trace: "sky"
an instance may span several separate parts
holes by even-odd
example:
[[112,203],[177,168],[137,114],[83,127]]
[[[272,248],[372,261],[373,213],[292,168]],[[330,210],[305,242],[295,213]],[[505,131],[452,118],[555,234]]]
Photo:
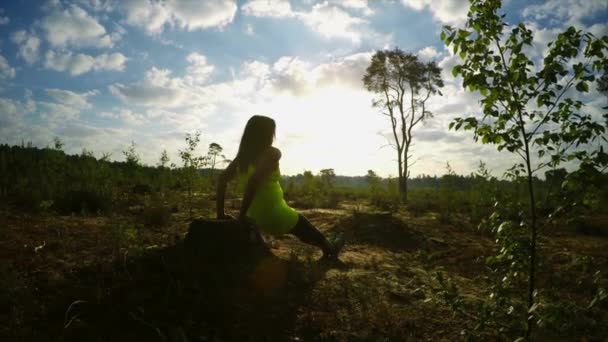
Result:
[[[442,97],[432,98],[428,106],[435,116],[415,128],[411,176],[444,174],[446,162],[459,174],[469,174],[483,160],[494,174],[501,175],[516,159],[511,155],[496,152],[494,147],[475,143],[471,132],[448,131],[452,118],[480,113],[479,94],[467,92],[461,87],[461,79],[452,77],[451,69],[460,60],[438,39],[443,25],[463,26],[468,9],[468,0],[246,0],[72,0],[20,0],[0,3],[0,143],[15,144],[31,141],[35,146],[46,147],[59,136],[67,153],[80,153],[84,147],[98,157],[107,152],[112,160],[125,160],[122,152],[133,142],[144,164],[156,165],[164,148],[174,163],[179,164],[178,150],[185,147],[184,134],[201,130],[200,154],[204,154],[211,141],[222,145],[227,158],[234,158],[246,119],[255,114],[271,116],[277,123],[276,145],[282,152],[281,173],[294,174],[332,167],[340,175],[365,175],[370,168],[382,176],[396,176],[396,151],[389,145],[390,124],[372,104],[373,95],[365,90],[361,79],[375,50],[398,47],[426,61],[435,60],[441,68],[445,85]],[[509,24],[524,22],[535,32],[534,49],[528,49],[533,58],[541,59],[549,41],[570,24],[600,36],[608,34],[608,2],[604,0],[559,0],[537,1],[512,0],[502,3]],[[603,102],[594,85],[585,99],[588,110],[598,112]]]

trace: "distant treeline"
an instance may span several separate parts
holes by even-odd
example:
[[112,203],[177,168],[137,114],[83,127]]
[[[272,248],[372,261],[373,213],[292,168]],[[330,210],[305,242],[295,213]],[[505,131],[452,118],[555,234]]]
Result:
[[[0,202],[26,210],[42,210],[49,209],[66,214],[107,212],[127,207],[133,202],[133,197],[145,194],[158,198],[161,203],[174,202],[185,203],[177,198],[168,200],[170,194],[188,192],[190,207],[195,199],[192,194],[213,192],[215,188],[215,177],[221,170],[214,168],[195,168],[186,163],[182,166],[151,166],[141,165],[133,150],[125,154],[127,162],[110,161],[107,155],[96,159],[92,153],[85,150],[79,155],[69,155],[62,151],[60,146],[53,148],[0,145]],[[482,162],[479,169],[466,176],[455,174],[448,165],[445,175],[439,176],[422,175],[408,180],[412,191],[410,207],[416,209],[452,212],[457,208],[470,212],[491,206],[496,199],[507,194],[517,197],[526,192],[522,182],[492,178]],[[364,200],[385,209],[394,209],[399,203],[396,179],[379,177],[371,169],[366,176],[336,176],[333,169],[326,169],[315,175],[309,171],[293,176],[283,176],[281,181],[287,199],[298,207],[336,207],[343,200]],[[567,173],[563,168],[545,172],[545,180],[535,179],[539,186],[539,196],[553,199],[546,206],[555,206],[566,197],[557,196]],[[599,203],[608,203],[608,176],[602,174],[596,182],[595,192],[586,191],[587,201],[593,200]],[[232,195],[239,195],[236,186],[229,189]],[[576,201],[571,193],[568,200]]]
[[45,206],[51,206],[63,213],[79,213],[83,211],[95,212],[108,210],[114,200],[131,191],[152,191],[152,185],[157,189],[179,185],[171,181],[174,171],[167,168],[148,167],[132,163],[109,161],[107,157],[98,159],[85,151],[79,155],[69,155],[58,149],[0,145],[0,198],[4,202],[24,209],[37,210]]
[[[424,174],[408,179],[408,188],[412,189],[421,188],[439,188],[445,180],[446,176],[453,179],[456,188],[461,189],[467,189],[476,184],[476,173],[474,172],[468,175],[447,174],[439,176],[435,175],[428,175]],[[333,184],[338,187],[361,189],[367,189],[370,185],[370,177],[369,174],[365,176],[351,176],[335,175],[333,179]],[[565,169],[558,169],[556,170],[550,170],[545,173],[545,180],[536,179],[537,182],[544,183],[557,183],[563,181],[567,173]],[[284,183],[294,182],[298,186],[305,182],[305,172],[297,175],[283,175],[281,178]],[[379,177],[381,184],[386,185],[396,178],[383,178]],[[510,180],[497,180],[504,184],[509,184]]]

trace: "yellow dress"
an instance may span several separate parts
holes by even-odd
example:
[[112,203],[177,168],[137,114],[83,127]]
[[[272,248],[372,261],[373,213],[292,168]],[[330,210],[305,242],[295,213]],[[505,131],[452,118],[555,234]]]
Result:
[[[298,220],[298,213],[287,204],[283,196],[283,192],[279,182],[280,178],[280,172],[278,168],[269,177],[260,183],[255,193],[250,206],[246,214],[256,225],[260,229],[264,232],[275,236],[279,236],[289,232],[294,228]],[[253,174],[255,170],[255,166],[250,166],[246,172],[241,174],[241,186],[244,190],[249,179]]]

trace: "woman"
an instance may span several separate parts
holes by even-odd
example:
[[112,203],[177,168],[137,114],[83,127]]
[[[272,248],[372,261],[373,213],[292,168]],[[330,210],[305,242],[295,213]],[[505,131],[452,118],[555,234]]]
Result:
[[336,259],[344,243],[341,234],[330,242],[302,215],[298,213],[285,202],[280,184],[279,160],[282,153],[272,145],[275,135],[275,121],[269,117],[256,115],[248,120],[242,137],[237,155],[219,177],[217,189],[217,219],[224,219],[228,217],[224,211],[224,201],[227,182],[239,176],[245,185],[245,189],[238,219],[241,223],[247,220],[252,221],[259,230],[275,236],[280,236],[287,233],[293,234],[302,241],[320,248],[323,252],[323,259]]

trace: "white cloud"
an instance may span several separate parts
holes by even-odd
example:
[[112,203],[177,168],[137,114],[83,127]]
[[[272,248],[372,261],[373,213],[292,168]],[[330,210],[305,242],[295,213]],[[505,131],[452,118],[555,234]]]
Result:
[[144,116],[142,114],[136,113],[131,110],[127,109],[124,109],[119,111],[119,116],[123,121],[124,122],[130,125],[139,125],[143,124],[146,120]]
[[103,112],[98,113],[99,116],[105,118],[117,118],[117,115],[112,112],[105,111],[101,111]]
[[81,47],[112,47],[121,37],[121,33],[108,34],[105,29],[95,18],[90,16],[85,10],[75,5],[70,5],[66,8],[54,8],[50,14],[42,19],[40,25],[45,34],[47,41],[54,47],[64,47],[68,46]]
[[554,40],[561,31],[559,28],[552,28],[542,27],[534,22],[530,22],[526,27],[531,30],[533,35],[533,40],[531,46],[524,46],[523,51],[529,58],[533,60],[536,65],[537,69],[542,63],[542,59],[545,57],[549,50],[548,43]]
[[40,40],[35,34],[26,32],[25,30],[19,30],[14,32],[11,36],[12,41],[19,46],[18,52],[18,56],[22,58],[29,64],[34,63],[38,58],[38,53],[40,45]]
[[270,67],[268,64],[254,60],[254,61],[245,62],[241,67],[240,73],[244,78],[252,77],[256,79],[263,79],[267,78],[270,73]]
[[299,15],[306,24],[323,36],[327,38],[345,38],[357,43],[361,40],[361,36],[360,25],[368,23],[365,20],[351,16],[346,12],[337,7],[329,5],[329,3],[325,2],[313,6],[312,11],[308,13]]
[[5,98],[0,97],[0,127],[9,127],[13,125],[17,122],[20,115],[19,103],[11,99]]
[[307,93],[311,90],[312,80],[309,72],[310,64],[303,61],[296,57],[286,57],[288,56],[279,58],[272,66],[273,75],[271,81],[275,89],[280,92],[288,92],[297,95],[303,95]]
[[130,85],[124,85],[119,83],[111,85],[109,88],[111,93],[128,103],[133,103],[144,106],[155,106],[160,108],[173,107],[182,105],[185,98],[183,81],[179,78],[171,78],[171,71],[166,69],[158,69],[154,67],[147,71],[144,78],[140,81]]
[[147,122],[147,118],[143,115],[139,113],[134,112],[130,109],[120,108],[116,108],[111,112],[102,112],[98,114],[102,117],[117,119],[128,125],[141,125]]
[[422,61],[427,62],[433,60],[439,54],[437,50],[432,46],[428,46],[418,51],[417,54],[420,58]]
[[420,11],[426,8],[431,12],[434,18],[444,24],[455,25],[463,24],[467,17],[468,10],[470,6],[468,0],[400,0],[406,6]]
[[335,61],[317,66],[313,72],[317,75],[316,80],[316,85],[341,85],[356,89],[363,89],[363,83],[362,79],[371,60],[372,52],[364,52],[346,56]]
[[48,69],[51,69],[57,71],[68,71],[71,75],[76,76],[92,71],[97,71],[101,70],[110,71],[124,71],[125,63],[129,59],[120,53],[114,53],[108,54],[104,53],[96,56],[95,57],[81,53],[75,54],[71,52],[55,52],[51,50],[45,54],[44,66]]
[[201,1],[179,0],[169,0],[167,3],[171,9],[173,15],[179,26],[184,28],[190,31],[198,29],[203,29],[213,27],[222,27],[230,23],[234,18],[237,8],[236,2],[232,0],[213,0]]
[[9,23],[10,22],[10,18],[8,16],[4,16],[4,9],[0,8],[0,25],[5,25]]
[[0,55],[0,81],[3,80],[8,80],[14,78],[16,74],[16,72],[15,68],[11,67],[8,62],[4,56]]
[[[339,174],[364,174],[369,167],[384,175],[395,174],[394,150],[379,148],[387,142],[377,132],[387,129],[388,123],[371,104],[372,95],[363,89],[361,78],[373,52],[364,52],[330,59],[320,64],[294,57],[284,56],[271,63],[252,59],[242,64],[228,81],[209,83],[208,76],[212,69],[204,55],[192,54],[186,57],[189,63],[183,75],[175,75],[170,70],[151,68],[140,81],[124,85],[116,83],[110,87],[111,92],[126,103],[96,115],[122,123],[124,129],[116,130],[92,126],[82,112],[96,113],[90,98],[98,92],[81,93],[57,89],[47,89],[48,100],[37,102],[45,125],[37,128],[29,123],[26,128],[8,131],[0,126],[0,133],[9,133],[3,139],[17,140],[34,135],[46,145],[55,134],[61,136],[69,151],[79,152],[83,147],[99,152],[112,152],[116,158],[122,157],[120,152],[133,138],[139,146],[150,146],[141,150],[143,162],[155,163],[163,147],[173,153],[183,146],[183,133],[203,128],[205,143],[215,141],[223,145],[227,154],[231,157],[235,153],[242,127],[249,116],[256,113],[270,115],[278,122],[277,143],[284,153],[281,166],[284,173],[293,174],[306,169],[316,171],[322,168],[334,167]],[[442,172],[445,164],[445,155],[449,155],[455,168],[467,171],[469,161],[491,155],[485,150],[480,150],[472,141],[470,134],[464,135],[446,131],[445,112],[459,114],[477,105],[475,97],[470,104],[469,99],[461,89],[450,84],[444,92],[446,96],[433,102],[431,109],[438,116],[419,129],[414,153],[423,160],[412,169],[413,174]],[[19,103],[0,103],[0,109],[6,106],[8,114],[17,112]],[[342,139],[335,140],[335,128],[349,125]],[[449,53],[444,50],[437,57],[445,56],[443,63],[448,64]],[[199,75],[200,82],[189,82],[191,75]],[[98,144],[100,140],[109,142],[101,150]],[[450,108],[444,104],[458,102],[459,106]],[[353,149],[359,151],[355,157],[348,157]],[[459,164],[456,159],[463,156],[463,162]],[[15,121],[13,113],[10,120]]]
[[36,103],[32,99],[32,95],[31,91],[27,90],[25,92],[25,97],[23,101],[0,97],[0,132],[0,136],[8,135],[15,127],[22,125],[22,120],[24,115],[34,112],[36,109]]
[[602,37],[606,35],[608,35],[608,23],[596,23],[586,29],[597,37]]
[[[182,77],[175,77],[169,70],[154,68],[150,69],[140,81],[130,84],[112,84],[109,91],[127,104],[147,107],[146,114],[148,118],[163,125],[164,129],[175,128],[181,131],[191,131],[193,127],[200,127],[221,110],[231,116],[238,116],[245,112],[255,111],[278,98],[295,95],[302,96],[315,85],[316,77],[309,78],[306,73],[323,74],[315,71],[311,64],[292,57],[282,57],[272,65],[257,61],[251,61],[244,63],[235,75],[233,80],[210,84],[191,82],[187,73]],[[190,58],[191,67],[195,66],[197,61],[202,61],[199,55],[195,58]],[[327,77],[322,86],[327,86],[331,83]]]
[[232,0],[211,0],[201,1],[179,0],[168,0],[163,2],[155,0],[130,0],[122,2],[122,7],[125,13],[127,23],[142,28],[151,34],[157,34],[163,31],[165,25],[178,27],[190,31],[215,27],[221,28],[233,21],[237,8],[236,2]]
[[78,0],[78,3],[91,10],[97,12],[109,12],[113,10],[115,5],[116,4],[114,0]]
[[187,56],[187,61],[189,62],[189,66],[187,68],[187,81],[194,83],[202,83],[206,81],[214,69],[213,65],[208,64],[206,57],[204,55],[197,53],[192,53]]
[[[0,97],[0,141],[4,143],[14,144],[18,144],[25,140],[32,140],[39,137],[37,135],[29,134],[29,132],[34,133],[31,125],[30,125],[25,122],[25,116],[37,109],[35,103],[31,98],[31,92],[27,89],[25,99],[21,101],[14,99],[4,98]],[[27,130],[28,134],[24,134],[22,133]]]
[[251,36],[255,35],[254,29],[253,26],[254,25],[248,24],[246,26],[245,32],[246,34]]
[[[314,5],[310,11],[293,11],[288,1],[284,0],[273,1],[271,0],[251,0],[242,6],[243,14],[258,17],[289,18],[295,18],[299,20],[316,32],[326,38],[338,38],[351,40],[354,43],[359,43],[366,24],[369,24],[366,20],[353,16],[339,7],[326,1]],[[361,1],[349,1],[347,2],[334,2],[346,7],[358,6]]]
[[112,53],[108,54],[104,53],[95,57],[95,61],[94,70],[104,70],[123,71],[125,64],[129,59],[121,53]]
[[342,7],[356,10],[361,11],[364,15],[369,16],[374,14],[374,11],[369,7],[368,0],[332,0],[330,1],[332,4],[336,4],[342,6]]
[[53,89],[46,89],[47,94],[52,98],[58,103],[72,107],[78,110],[88,109],[93,106],[88,102],[87,98],[97,95],[99,91],[95,91],[95,90],[83,93],[77,93],[72,91],[52,88]]
[[522,15],[529,19],[533,19],[538,21],[543,20],[549,20],[549,24],[556,26],[571,25],[580,27],[584,18],[592,16],[608,9],[608,2],[604,0],[549,0],[536,5],[530,5],[523,10]]
[[293,12],[289,0],[250,0],[241,7],[241,9],[245,15],[260,17],[265,17],[284,18],[296,16]]
[[90,71],[95,63],[95,59],[88,55],[82,53],[74,55],[70,52],[64,53],[60,52],[56,53],[53,51],[47,51],[45,56],[44,65],[47,69],[51,69],[57,71],[67,71],[73,76],[82,74]]
[[[56,136],[60,136],[65,143],[64,150],[68,153],[80,153],[84,147],[88,150],[97,152],[98,157],[103,153],[109,153],[116,160],[123,160],[122,151],[128,146],[133,139],[136,142],[138,151],[143,157],[148,157],[150,149],[145,149],[141,148],[145,138],[140,136],[134,139],[135,132],[130,128],[118,128],[98,127],[79,120],[69,120],[60,122],[50,130],[46,130]],[[100,140],[104,143],[100,145]]]
[[98,94],[99,93],[95,90],[83,93],[77,93],[72,91],[60,89],[46,89],[47,94],[54,102],[43,101],[39,101],[38,105],[40,109],[40,116],[48,121],[52,124],[58,124],[65,121],[77,119],[80,115],[82,111],[91,109],[92,105],[88,102],[88,98]]
[[[148,71],[143,79],[132,84],[115,84],[110,88],[113,94],[122,99],[127,106],[144,106],[143,111],[132,109],[136,113],[143,113],[145,124],[160,125],[165,132],[174,132],[178,138],[164,139],[164,144],[171,140],[171,146],[181,146],[183,132],[189,132],[206,124],[212,128],[204,137],[223,145],[228,156],[234,154],[243,125],[251,114],[266,114],[276,119],[278,127],[277,144],[283,151],[282,170],[288,174],[334,166],[337,172],[343,174],[364,174],[370,167],[384,175],[395,174],[394,151],[380,148],[387,142],[378,132],[384,132],[390,125],[371,105],[372,95],[363,88],[361,80],[373,52],[364,52],[340,57],[318,64],[292,56],[284,56],[271,63],[253,60],[244,63],[234,72],[232,80],[216,83],[188,83],[186,74],[181,78],[166,70],[154,68]],[[479,111],[479,95],[465,92],[452,77],[444,90],[445,97],[432,98],[428,108],[437,115],[427,124],[421,125],[416,133],[419,137],[414,148],[415,158],[422,158],[412,171],[413,175],[443,173],[447,154],[457,170],[470,170],[470,160],[486,159],[494,157],[492,148],[478,149],[469,133],[446,131],[451,118]],[[454,62],[446,49],[436,56],[442,58],[441,64],[447,67]],[[335,140],[335,128],[348,126],[343,139]],[[103,114],[124,121],[129,120],[120,116],[118,110]],[[489,166],[503,165],[504,157],[497,161],[488,161]],[[346,158],[353,149],[359,151],[356,158]],[[446,154],[445,150],[454,149],[456,144],[461,151]],[[231,126],[219,125],[219,121],[230,122]],[[457,161],[462,156],[466,156],[466,161]],[[160,149],[154,153],[156,160]]]
[[[119,130],[109,130],[87,126],[82,129],[72,129],[76,126],[85,126],[73,120],[79,116],[78,108],[89,107],[77,99],[80,94],[76,93],[71,94],[67,91],[52,89],[49,94],[50,101],[34,102],[32,92],[26,89],[23,100],[0,98],[0,141],[11,144],[19,144],[24,141],[30,141],[36,146],[47,146],[54,136],[60,136],[65,143],[68,153],[79,153],[84,146],[90,149],[99,148],[98,141],[104,141],[104,145],[117,143],[121,136]],[[28,120],[27,115],[34,113],[40,108],[41,117],[46,120],[39,122]],[[95,92],[87,92],[85,96],[92,96]],[[79,136],[79,140],[73,140],[71,136]],[[100,137],[99,132],[106,132],[105,136]]]
[[251,89],[265,89],[273,93],[286,94],[299,97],[306,96],[326,87],[338,87],[363,90],[362,78],[371,58],[372,52],[364,52],[333,59],[325,63],[314,65],[297,57],[291,56],[284,56],[275,61],[272,66],[258,61],[253,61],[243,64],[239,75],[245,79],[255,80],[257,85]]
[[67,120],[73,120],[78,118],[80,114],[79,110],[70,106],[58,103],[43,101],[39,101],[38,105],[40,109],[40,117],[53,123],[55,123]]
[[[481,108],[479,103],[481,96],[478,91],[473,93],[462,88],[462,79],[452,77],[451,70],[457,64],[462,63],[461,59],[450,50],[446,48],[438,55],[442,57],[438,65],[443,69],[442,73],[446,86],[442,91],[444,95],[440,102],[433,101],[436,107],[435,113],[439,114],[434,120],[441,117],[441,127],[445,130],[449,122],[455,117],[480,116]],[[446,146],[438,150],[447,155],[459,156],[461,161],[472,157],[486,161],[490,167],[497,171],[499,175],[515,162],[520,160],[517,155],[504,152],[500,153],[495,150],[495,146],[478,147]],[[555,38],[563,28],[557,27],[544,27],[536,22],[531,22],[526,26],[533,31],[534,37],[532,47],[524,47],[524,53],[536,64],[530,72],[535,73],[542,65],[542,61],[548,51],[547,44]],[[589,94],[565,93],[575,100],[581,100],[585,105],[583,112],[591,114],[596,120],[601,121],[601,110],[602,102],[597,100],[600,96],[594,92],[592,88]],[[533,101],[527,104],[527,110],[537,109]],[[476,166],[463,164],[462,169],[471,169]],[[472,137],[472,133],[466,132],[467,137]],[[592,29],[601,31],[601,26]],[[534,163],[539,162],[534,155]],[[572,66],[571,62],[565,64]]]
[[114,84],[109,87],[111,93],[128,103],[134,103],[142,106],[146,106],[162,108],[171,108],[192,106],[199,105],[206,105],[213,96],[204,84],[214,69],[214,66],[209,64],[205,56],[198,53],[191,53],[186,58],[189,64],[183,77],[174,77],[171,70],[153,67],[146,72],[143,79],[130,85],[126,85],[118,83]]
[[126,22],[131,25],[145,29],[149,33],[159,33],[163,30],[163,26],[170,21],[170,14],[166,7],[162,3],[153,1],[145,0],[144,1],[128,0],[129,1],[124,1],[122,5],[124,9],[126,17]]

